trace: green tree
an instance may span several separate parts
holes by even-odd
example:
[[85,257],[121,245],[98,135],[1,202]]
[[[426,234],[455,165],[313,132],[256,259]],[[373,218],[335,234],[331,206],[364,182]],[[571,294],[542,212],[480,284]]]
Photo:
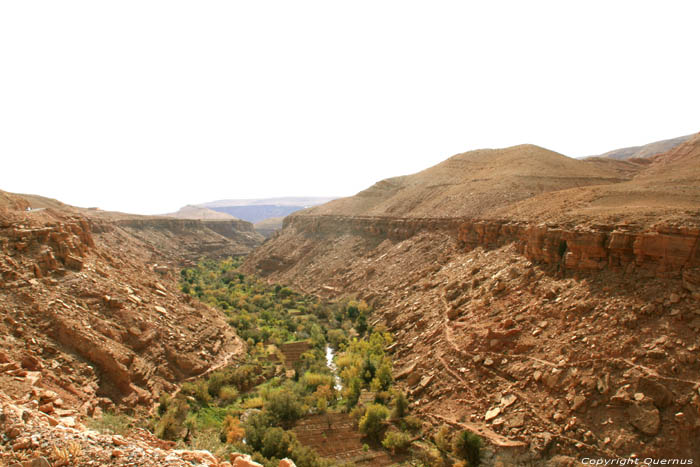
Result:
[[386,448],[391,450],[394,454],[405,451],[411,444],[411,439],[410,435],[404,432],[394,430],[388,432],[384,438],[382,442],[382,446]]
[[266,431],[273,423],[273,422],[269,414],[263,411],[263,412],[254,413],[249,416],[244,424],[246,442],[254,451],[260,451],[263,446],[263,441]]
[[273,419],[279,423],[292,422],[300,418],[304,412],[303,408],[297,397],[290,389],[284,388],[279,388],[269,392],[266,398],[265,409],[269,412]]
[[295,440],[292,434],[278,427],[273,427],[266,431],[263,437],[262,444],[263,444],[261,452],[265,457],[270,458],[274,457],[279,458],[284,458],[289,454],[290,448],[293,444]]
[[470,467],[476,467],[480,465],[481,459],[481,454],[482,440],[477,434],[464,430],[455,435],[453,442],[453,453],[457,456],[467,461]]
[[359,430],[370,438],[378,441],[384,427],[384,421],[389,417],[389,411],[386,406],[379,404],[369,404],[366,409],[364,416],[360,419],[359,426]]
[[394,407],[393,412],[393,416],[400,419],[407,415],[408,411],[408,401],[405,395],[402,391],[394,391],[393,404]]

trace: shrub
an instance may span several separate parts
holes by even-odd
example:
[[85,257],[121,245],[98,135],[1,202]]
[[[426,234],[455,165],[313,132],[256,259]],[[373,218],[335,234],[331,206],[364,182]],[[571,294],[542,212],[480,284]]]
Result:
[[436,448],[431,446],[424,449],[418,450],[415,455],[417,460],[421,463],[418,465],[433,467],[445,467],[448,465],[445,459],[443,454]]
[[479,436],[469,431],[464,430],[455,435],[453,442],[453,453],[460,458],[467,460],[470,467],[475,467],[479,465],[481,460],[480,457],[481,453],[482,441]]
[[438,430],[434,438],[436,446],[443,452],[449,452],[451,449],[450,435],[451,431],[447,425],[443,424]]
[[182,385],[182,393],[192,396],[202,405],[207,405],[212,399],[209,393],[207,381],[202,380],[194,382],[187,382]]
[[222,437],[226,442],[230,444],[239,442],[241,440],[245,437],[245,430],[240,425],[240,420],[237,418],[229,415],[225,418],[222,429]]
[[292,434],[278,427],[274,427],[266,430],[262,442],[262,446],[261,453],[266,457],[270,458],[274,457],[279,458],[284,458],[289,454],[290,448],[293,444],[295,440]]
[[98,431],[105,433],[111,433],[121,435],[127,434],[131,427],[131,420],[128,416],[121,414],[113,414],[106,411],[99,419],[95,418],[89,420],[89,427]]
[[167,411],[156,423],[154,432],[158,438],[169,440],[178,440],[185,429],[184,422],[189,412],[189,407],[183,396],[179,396],[171,401],[168,405]]
[[403,452],[409,447],[411,443],[411,439],[410,435],[404,432],[394,430],[387,433],[383,441],[382,440],[382,444],[386,449],[390,449],[395,455],[398,452]]
[[300,418],[304,412],[303,408],[296,395],[286,388],[282,388],[271,391],[268,395],[265,404],[265,408],[276,421],[280,422],[292,422]]
[[244,424],[245,436],[247,445],[256,451],[261,451],[263,444],[263,439],[268,428],[273,424],[270,415],[265,412],[259,412],[250,415]]
[[380,404],[371,404],[367,406],[364,414],[359,423],[359,430],[370,438],[378,441],[384,426],[384,420],[389,417],[389,412],[388,408]]
[[334,383],[332,375],[328,374],[323,374],[312,372],[307,372],[302,376],[301,381],[305,388],[308,392],[312,392],[316,391],[319,386],[327,386],[331,387]]
[[155,435],[162,439],[175,441],[180,438],[181,435],[184,428],[182,421],[177,418],[174,411],[169,411],[157,422],[155,430]]
[[168,408],[171,399],[169,394],[167,393],[162,393],[159,398],[159,403],[157,411],[158,411],[158,415],[160,416],[164,415]]
[[413,433],[420,431],[422,427],[422,421],[417,417],[412,415],[408,415],[401,420],[401,425],[402,429],[407,430]]
[[229,404],[235,402],[238,398],[239,394],[236,388],[232,386],[223,386],[220,391],[219,396],[220,399],[223,404]]
[[394,394],[393,403],[394,408],[393,411],[393,416],[400,419],[406,416],[408,412],[408,401],[404,393],[400,391],[396,391]]
[[215,398],[219,396],[221,389],[226,383],[226,375],[222,372],[215,372],[208,378],[208,392],[211,396]]
[[289,456],[294,462],[297,467],[324,467],[329,465],[327,462],[323,461],[313,449],[302,445],[296,442],[293,446]]

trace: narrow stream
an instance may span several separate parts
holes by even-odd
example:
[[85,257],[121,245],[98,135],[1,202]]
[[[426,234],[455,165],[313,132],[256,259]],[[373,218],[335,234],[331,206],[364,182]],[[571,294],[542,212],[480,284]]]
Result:
[[334,362],[334,352],[332,348],[327,345],[326,348],[326,360],[328,368],[332,371],[334,378],[335,383],[334,386],[337,391],[341,391],[343,387],[340,378],[337,373],[337,368]]

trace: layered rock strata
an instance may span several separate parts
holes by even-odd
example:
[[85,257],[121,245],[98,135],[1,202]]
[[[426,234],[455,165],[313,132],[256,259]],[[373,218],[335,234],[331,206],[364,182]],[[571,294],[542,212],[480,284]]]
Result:
[[291,216],[285,219],[284,227],[294,229],[303,234],[323,236],[349,234],[401,241],[423,231],[445,233],[458,239],[467,251],[480,247],[490,249],[513,243],[518,251],[531,260],[561,267],[570,270],[623,270],[637,267],[661,276],[683,278],[690,289],[700,286],[696,269],[700,266],[700,227],[693,227],[658,225],[645,230],[636,231],[627,226],[599,225],[582,228],[565,228],[554,225],[523,223],[494,220],[479,220],[448,218],[407,218],[330,216]]

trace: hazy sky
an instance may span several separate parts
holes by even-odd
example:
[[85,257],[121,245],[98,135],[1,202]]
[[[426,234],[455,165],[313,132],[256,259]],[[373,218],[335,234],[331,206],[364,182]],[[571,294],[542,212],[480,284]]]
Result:
[[0,189],[50,196],[75,205],[142,213],[168,212],[187,204],[219,199],[304,195],[351,195],[386,177],[416,172],[464,150],[532,143],[572,156],[583,156],[700,131],[699,1],[476,1],[231,1],[3,1],[0,7]]

